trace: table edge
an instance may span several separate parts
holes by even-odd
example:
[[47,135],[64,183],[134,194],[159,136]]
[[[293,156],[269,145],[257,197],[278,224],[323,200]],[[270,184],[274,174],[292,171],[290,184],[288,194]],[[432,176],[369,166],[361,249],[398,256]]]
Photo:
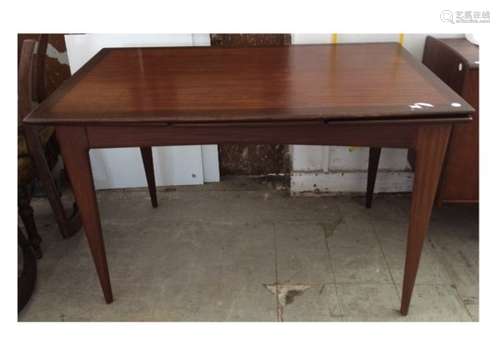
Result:
[[[317,116],[298,115],[291,117],[286,114],[272,114],[263,118],[263,114],[256,115],[240,114],[229,120],[216,119],[211,115],[204,119],[201,115],[196,119],[185,120],[181,121],[186,124],[237,123],[253,122],[258,123],[274,121],[279,122],[285,119],[295,122],[304,121],[344,121],[375,120],[391,122],[397,122],[400,118],[407,122],[411,119],[435,121],[442,117],[457,117],[459,121],[475,112],[474,108],[454,91],[437,77],[433,72],[411,55],[409,51],[397,42],[371,42],[366,43],[316,44],[298,44],[292,46],[319,47],[369,45],[387,45],[398,46],[406,60],[414,69],[434,86],[443,91],[450,96],[458,96],[465,103],[465,107],[454,111],[437,111],[425,113],[416,113],[406,112],[402,114],[390,114],[358,115],[354,114],[330,116]],[[72,118],[53,118],[36,116],[36,113],[40,112],[55,102],[78,83],[80,78],[91,70],[112,50],[135,49],[166,48],[170,47],[107,47],[100,50],[76,72],[54,91],[51,95],[24,118],[23,123],[28,124],[51,125],[122,125],[134,122],[147,125],[155,123],[170,124],[180,124],[180,121],[176,121],[171,118],[161,118],[161,114],[150,119],[146,117],[139,120],[136,116],[123,116],[111,118],[100,118],[98,122],[93,118],[76,117]],[[174,48],[195,49],[200,49],[193,46],[176,47]],[[217,50],[231,50],[231,48],[221,48],[213,47]],[[187,115],[192,119],[195,115]]]

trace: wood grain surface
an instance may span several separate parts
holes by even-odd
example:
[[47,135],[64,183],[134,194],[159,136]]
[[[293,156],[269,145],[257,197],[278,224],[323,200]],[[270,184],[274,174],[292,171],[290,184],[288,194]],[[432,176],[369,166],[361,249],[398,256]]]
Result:
[[[395,43],[374,44],[302,45],[286,47],[226,48],[136,48],[104,49],[76,73],[73,77],[26,119],[26,123],[77,124],[114,124],[135,122],[178,123],[249,121],[339,120],[381,118],[393,119],[412,118],[435,118],[441,116],[464,116],[474,110],[460,97],[443,83],[430,71],[412,57],[403,47]],[[411,108],[414,103],[432,104],[432,107]],[[460,103],[458,108],[450,103]]]

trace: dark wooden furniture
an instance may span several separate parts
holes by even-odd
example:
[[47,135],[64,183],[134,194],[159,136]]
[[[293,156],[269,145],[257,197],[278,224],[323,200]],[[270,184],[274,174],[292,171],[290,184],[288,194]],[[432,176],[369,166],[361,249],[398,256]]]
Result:
[[446,155],[441,178],[436,199],[438,205],[449,203],[477,203],[479,199],[479,46],[473,44],[464,38],[454,39],[439,39],[429,36],[426,40],[423,58],[423,63],[477,110],[472,114],[473,122],[465,124],[453,124],[448,149]]
[[[34,172],[32,162],[28,154],[21,124],[21,119],[28,113],[31,108],[31,80],[33,61],[33,56],[36,42],[32,40],[27,40],[23,42],[19,58],[18,69],[18,213],[26,230],[30,245],[38,258],[42,256],[40,245],[41,239],[36,226],[34,218],[33,209],[30,204],[31,200],[30,187],[34,177]],[[45,130],[38,140],[42,141],[46,143],[52,132]]]
[[[289,174],[290,170],[289,148],[288,145],[278,144],[238,144],[222,144],[218,145],[219,162],[220,175],[260,175],[284,173]],[[210,34],[211,46],[216,47],[230,48],[251,47],[264,47],[287,46],[291,45],[291,34]]]
[[21,121],[28,113],[34,109],[34,103],[43,101],[46,97],[45,84],[45,59],[49,35],[43,34],[38,37],[38,45],[35,52],[36,42],[33,40],[25,40],[19,53],[18,96],[18,190],[19,214],[25,226],[29,240],[33,247],[37,257],[41,257],[42,253],[40,247],[41,239],[37,230],[33,215],[33,210],[30,205],[31,195],[30,184],[36,175],[44,185],[50,203],[62,236],[66,238],[71,236],[79,230],[81,226],[76,204],[71,214],[67,214],[60,200],[60,193],[57,188],[50,172],[50,168],[55,164],[58,155],[48,155],[51,151],[51,142],[55,128],[48,126],[42,126],[36,134],[32,131],[25,132],[21,125]]
[[[81,213],[82,220],[106,301],[111,304],[113,298],[101,226],[89,159],[89,148],[138,147],[157,145],[177,145],[239,143],[267,143],[415,148],[417,154],[416,169],[409,228],[401,307],[401,313],[407,315],[420,257],[452,124],[469,121],[473,108],[449,88],[398,44],[376,44],[304,45],[287,47],[231,48],[151,48],[103,49],[25,120],[26,130],[33,131],[40,125],[49,124],[55,126],[62,153]],[[433,103],[433,108],[412,109],[415,100]]]
[[[42,92],[43,86],[38,84],[44,80],[43,68],[40,64],[40,58],[45,55],[47,36],[42,34],[38,39],[38,50],[36,51],[36,42],[32,40],[26,40],[22,42],[19,54],[18,75],[18,213],[24,225],[31,248],[37,258],[42,258],[41,241],[34,218],[34,213],[31,204],[31,194],[33,181],[37,173],[31,153],[28,147],[28,140],[23,130],[21,121],[33,108],[33,97],[38,97]],[[56,201],[61,208],[60,198],[50,174],[50,168],[56,163],[57,155],[51,155],[50,144],[55,132],[54,128],[45,126],[37,134],[35,138],[37,142],[39,153],[48,162],[43,173],[53,185],[47,191],[48,198]],[[71,228],[67,233],[72,233],[79,229],[80,225],[78,220],[68,221],[59,221],[60,227]],[[33,95],[36,88],[37,96]]]
[[22,230],[18,226],[18,313],[23,309],[30,299],[34,290],[37,278],[37,262],[30,243],[23,234]]
[[[441,205],[447,203],[478,203],[479,199],[479,47],[473,44],[464,38],[454,39],[437,39],[429,35],[426,39],[423,57],[423,63],[451,88],[455,91],[477,110],[472,114],[472,123],[455,123],[452,127],[451,134],[436,198],[436,205]],[[372,147],[369,153],[369,162],[366,197],[366,208],[371,207],[381,148]],[[412,167],[415,168],[415,150],[408,150],[408,159]]]

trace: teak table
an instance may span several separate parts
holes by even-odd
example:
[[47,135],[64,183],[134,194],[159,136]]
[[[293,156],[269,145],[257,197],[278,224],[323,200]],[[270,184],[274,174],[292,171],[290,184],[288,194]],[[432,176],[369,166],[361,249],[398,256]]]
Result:
[[423,244],[426,235],[442,164],[452,124],[469,120],[474,109],[397,43],[310,45],[231,49],[203,47],[181,48],[127,48],[102,50],[23,121],[33,137],[41,125],[54,125],[61,150],[73,189],[106,302],[111,303],[113,299],[89,157],[89,148],[142,147],[146,166],[151,146],[236,143],[268,144],[335,145],[410,148],[416,151],[416,162],[401,305],[401,314],[407,315]]

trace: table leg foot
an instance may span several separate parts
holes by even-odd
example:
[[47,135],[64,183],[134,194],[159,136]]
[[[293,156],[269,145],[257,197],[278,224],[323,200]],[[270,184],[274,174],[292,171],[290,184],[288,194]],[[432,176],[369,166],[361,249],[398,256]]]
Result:
[[428,228],[433,205],[440,177],[442,165],[445,155],[451,129],[450,125],[437,125],[420,128],[417,134],[416,143],[416,163],[411,208],[410,220],[407,241],[407,248],[401,306],[400,313],[407,316],[416,277],[420,258],[423,245]]
[[56,132],[69,178],[74,189],[74,193],[80,212],[80,217],[85,230],[89,246],[98,275],[106,303],[111,303],[113,299],[107,262],[100,221],[89,156],[89,150],[85,128],[76,127],[57,127]]

